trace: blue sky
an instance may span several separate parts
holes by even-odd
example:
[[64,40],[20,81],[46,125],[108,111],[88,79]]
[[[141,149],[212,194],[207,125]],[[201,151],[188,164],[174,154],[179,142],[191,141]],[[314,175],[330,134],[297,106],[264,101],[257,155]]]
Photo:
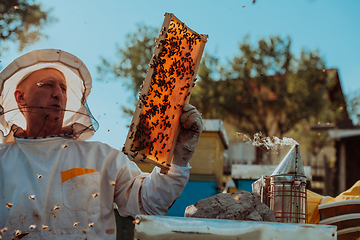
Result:
[[254,5],[251,0],[184,0],[180,1],[162,0],[145,1],[141,0],[126,1],[120,0],[104,0],[100,1],[90,0],[36,0],[46,9],[53,8],[52,14],[59,20],[42,31],[49,37],[31,46],[26,48],[20,53],[13,48],[0,59],[3,67],[21,54],[38,48],[59,48],[78,56],[87,66],[93,77],[93,89],[88,100],[88,104],[93,114],[100,124],[100,128],[92,139],[105,142],[117,148],[122,148],[128,131],[126,125],[131,123],[131,118],[124,118],[119,106],[128,102],[131,92],[127,92],[120,81],[96,81],[97,75],[96,66],[100,64],[100,55],[110,60],[115,60],[115,45],[124,46],[126,33],[136,31],[136,23],[143,23],[150,26],[157,27],[161,26],[165,12],[172,12],[181,20],[198,33],[208,34],[209,38],[204,51],[217,55],[223,64],[235,55],[239,53],[238,44],[246,35],[250,36],[251,42],[255,43],[261,38],[278,35],[292,38],[292,50],[295,55],[299,55],[301,49],[312,50],[318,49],[320,54],[324,59],[328,68],[338,68],[343,91],[347,94],[360,89],[360,77],[358,73],[360,69],[360,33],[359,29],[360,21],[360,1],[354,0],[257,0]]

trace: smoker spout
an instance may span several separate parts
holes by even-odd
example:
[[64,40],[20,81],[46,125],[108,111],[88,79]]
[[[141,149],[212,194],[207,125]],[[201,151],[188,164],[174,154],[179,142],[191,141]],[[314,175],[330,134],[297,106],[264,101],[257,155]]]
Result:
[[288,153],[280,163],[273,173],[272,172],[271,176],[276,175],[292,174],[305,176],[305,174],[299,146],[297,144],[292,147]]

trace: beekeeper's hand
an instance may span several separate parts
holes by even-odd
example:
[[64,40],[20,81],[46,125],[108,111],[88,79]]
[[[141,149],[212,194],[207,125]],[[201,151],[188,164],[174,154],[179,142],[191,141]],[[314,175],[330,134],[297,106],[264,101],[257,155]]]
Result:
[[195,107],[189,104],[185,104],[183,108],[183,112],[180,117],[180,121],[181,129],[177,140],[173,158],[172,163],[179,166],[183,167],[187,165],[193,154],[197,145],[201,133],[203,129],[202,119],[200,114]]

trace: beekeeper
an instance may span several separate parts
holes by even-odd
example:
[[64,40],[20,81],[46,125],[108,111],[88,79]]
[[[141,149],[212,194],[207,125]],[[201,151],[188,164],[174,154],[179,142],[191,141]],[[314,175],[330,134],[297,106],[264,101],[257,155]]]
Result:
[[175,155],[168,174],[161,174],[157,167],[150,173],[144,173],[120,151],[103,143],[84,141],[92,136],[97,127],[96,122],[85,103],[91,88],[91,76],[82,61],[73,55],[64,51],[52,49],[42,49],[33,51],[17,58],[0,72],[0,129],[3,134],[3,142],[0,146],[0,236],[4,239],[22,238],[41,239],[115,239],[116,231],[113,202],[117,204],[119,212],[122,216],[134,216],[138,214],[164,215],[174,201],[179,196],[188,180],[190,167],[188,164],[202,130],[201,116],[192,105],[185,105],[180,120],[182,127],[176,146]]

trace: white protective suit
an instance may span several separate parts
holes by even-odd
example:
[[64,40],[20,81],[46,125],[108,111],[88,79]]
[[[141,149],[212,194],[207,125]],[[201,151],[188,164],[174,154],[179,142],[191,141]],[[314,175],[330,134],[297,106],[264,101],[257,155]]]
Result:
[[[137,214],[154,214],[161,215],[165,214],[173,201],[179,196],[188,180],[189,174],[188,167],[180,167],[173,165],[167,175],[161,174],[159,168],[155,168],[151,174],[141,172],[135,163],[128,160],[124,154],[106,144],[98,142],[87,142],[59,137],[54,138],[32,139],[16,139],[16,143],[4,144],[0,145],[0,182],[2,197],[0,201],[0,229],[6,227],[7,231],[2,234],[2,239],[13,239],[16,230],[20,230],[22,234],[29,233],[24,239],[115,239],[116,231],[113,203],[115,201],[122,216],[133,216]],[[13,207],[6,207],[6,203],[11,203]],[[28,229],[32,225],[36,225],[35,229]],[[42,230],[42,226],[47,226],[47,230]]]
[[[93,134],[96,129],[96,123],[86,105],[86,100],[91,88],[91,76],[83,62],[72,54],[56,49],[42,49],[32,51],[16,59],[0,72],[0,132],[3,136],[4,143],[0,144],[0,238],[5,239],[115,239],[116,231],[113,201],[117,204],[121,216],[134,216],[138,214],[149,214],[164,215],[182,191],[188,180],[190,167],[187,163],[195,148],[202,128],[200,115],[195,108],[184,109],[184,119],[190,126],[198,117],[200,126],[196,127],[196,134],[188,133],[177,142],[181,147],[177,147],[178,161],[172,164],[168,174],[161,174],[157,166],[152,173],[144,173],[120,151],[100,142],[86,142]],[[72,131],[71,135],[31,139],[22,138],[21,134],[17,135],[18,129],[26,129],[26,120],[17,105],[14,94],[17,85],[31,73],[42,68],[54,68],[62,72],[67,82],[67,104],[63,121],[63,127]]]

